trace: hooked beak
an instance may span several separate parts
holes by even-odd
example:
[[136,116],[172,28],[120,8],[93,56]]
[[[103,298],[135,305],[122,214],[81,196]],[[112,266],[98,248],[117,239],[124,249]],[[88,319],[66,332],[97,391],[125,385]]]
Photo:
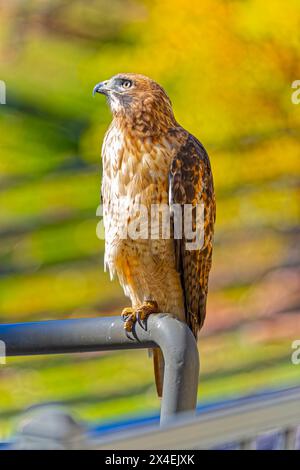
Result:
[[108,81],[103,81],[105,82],[101,82],[96,85],[93,90],[93,95],[94,97],[95,93],[99,93],[102,94],[107,95],[110,90],[109,85],[108,87],[109,83]]

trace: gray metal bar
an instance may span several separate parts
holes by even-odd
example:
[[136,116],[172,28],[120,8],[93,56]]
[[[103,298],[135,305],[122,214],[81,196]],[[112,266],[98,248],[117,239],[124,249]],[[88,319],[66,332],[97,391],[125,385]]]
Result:
[[95,449],[117,450],[164,449],[180,450],[187,449],[211,449],[229,443],[248,443],[247,448],[251,440],[255,441],[258,435],[272,430],[293,429],[300,425],[300,389],[286,391],[276,397],[264,399],[258,399],[252,403],[232,405],[220,410],[209,410],[203,411],[196,417],[189,414],[178,416],[173,422],[169,422],[167,426],[160,428],[154,425],[149,425],[137,430],[127,430],[108,436],[95,439],[91,446]]
[[6,356],[53,354],[124,349],[149,348],[161,347],[165,362],[165,370],[163,392],[161,407],[161,423],[165,423],[175,414],[181,411],[194,410],[196,406],[199,370],[199,357],[196,342],[193,335],[187,325],[166,314],[158,314],[149,316],[146,330],[137,323],[134,337],[128,338],[125,333],[122,319],[118,317],[110,317],[48,321],[0,325],[0,339],[6,344]]

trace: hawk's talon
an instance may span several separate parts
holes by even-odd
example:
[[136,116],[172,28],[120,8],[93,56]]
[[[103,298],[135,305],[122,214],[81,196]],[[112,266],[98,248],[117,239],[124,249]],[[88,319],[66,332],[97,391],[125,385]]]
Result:
[[157,302],[151,300],[145,301],[142,305],[135,309],[130,307],[124,308],[121,315],[124,322],[124,327],[126,334],[132,332],[136,323],[137,322],[145,331],[147,328],[147,320],[149,316],[153,313],[159,313],[158,306]]
[[136,322],[136,314],[134,313],[131,314],[130,313],[126,319],[125,318],[124,329],[128,332],[132,332],[134,326]]
[[134,339],[135,339],[133,335],[130,335],[130,332],[125,329],[125,333],[127,338],[132,341],[134,341]]
[[123,315],[121,315],[124,322],[124,328],[126,332],[127,337],[131,339],[133,339],[128,336],[127,333],[132,333],[134,328],[134,326],[137,320],[136,315],[136,313],[134,309],[130,307],[126,307],[128,308],[123,309],[122,314]]
[[147,323],[146,319],[142,319],[141,316],[141,314],[140,309],[136,311],[136,318],[138,323],[141,327],[143,329],[146,331],[147,327]]
[[145,301],[136,311],[136,315],[139,316],[140,319],[145,322],[150,315],[154,313],[159,313],[158,305],[156,301],[148,300],[150,301]]
[[132,315],[134,312],[133,308],[129,307],[125,307],[127,308],[124,308],[121,314],[121,316],[124,322],[126,322],[130,315]]

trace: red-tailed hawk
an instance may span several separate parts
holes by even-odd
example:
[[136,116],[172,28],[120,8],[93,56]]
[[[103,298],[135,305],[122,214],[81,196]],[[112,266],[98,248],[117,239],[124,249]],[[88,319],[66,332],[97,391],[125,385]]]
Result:
[[[127,73],[118,75],[95,86],[94,91],[105,95],[113,115],[113,119],[104,139],[102,151],[103,169],[102,194],[105,235],[105,264],[113,277],[116,273],[125,293],[131,300],[132,306],[123,310],[124,325],[127,332],[132,332],[136,321],[146,321],[147,316],[153,313],[166,312],[187,323],[196,337],[205,319],[209,272],[211,267],[215,213],[215,200],[212,173],[208,155],[200,142],[176,122],[170,100],[161,86],[145,76]],[[195,249],[188,249],[187,237],[183,226],[181,237],[174,236],[174,226],[170,237],[154,236],[150,229],[151,215],[141,219],[141,206],[149,211],[158,205],[167,205],[174,221],[173,207],[178,206],[184,211],[185,205],[194,208],[200,204],[203,208],[203,227],[197,227],[195,212],[191,218],[193,230],[202,230],[202,244]],[[159,350],[154,350],[155,376],[158,393],[161,397],[163,378],[163,359]],[[139,217],[140,231],[145,236],[134,236],[127,231],[124,236],[123,227],[136,223]]]

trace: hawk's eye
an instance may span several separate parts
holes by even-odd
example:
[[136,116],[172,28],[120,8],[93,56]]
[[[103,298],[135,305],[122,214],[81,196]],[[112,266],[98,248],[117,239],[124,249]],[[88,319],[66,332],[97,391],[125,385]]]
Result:
[[128,89],[132,86],[132,82],[129,80],[124,80],[122,83],[122,87],[126,89]]

